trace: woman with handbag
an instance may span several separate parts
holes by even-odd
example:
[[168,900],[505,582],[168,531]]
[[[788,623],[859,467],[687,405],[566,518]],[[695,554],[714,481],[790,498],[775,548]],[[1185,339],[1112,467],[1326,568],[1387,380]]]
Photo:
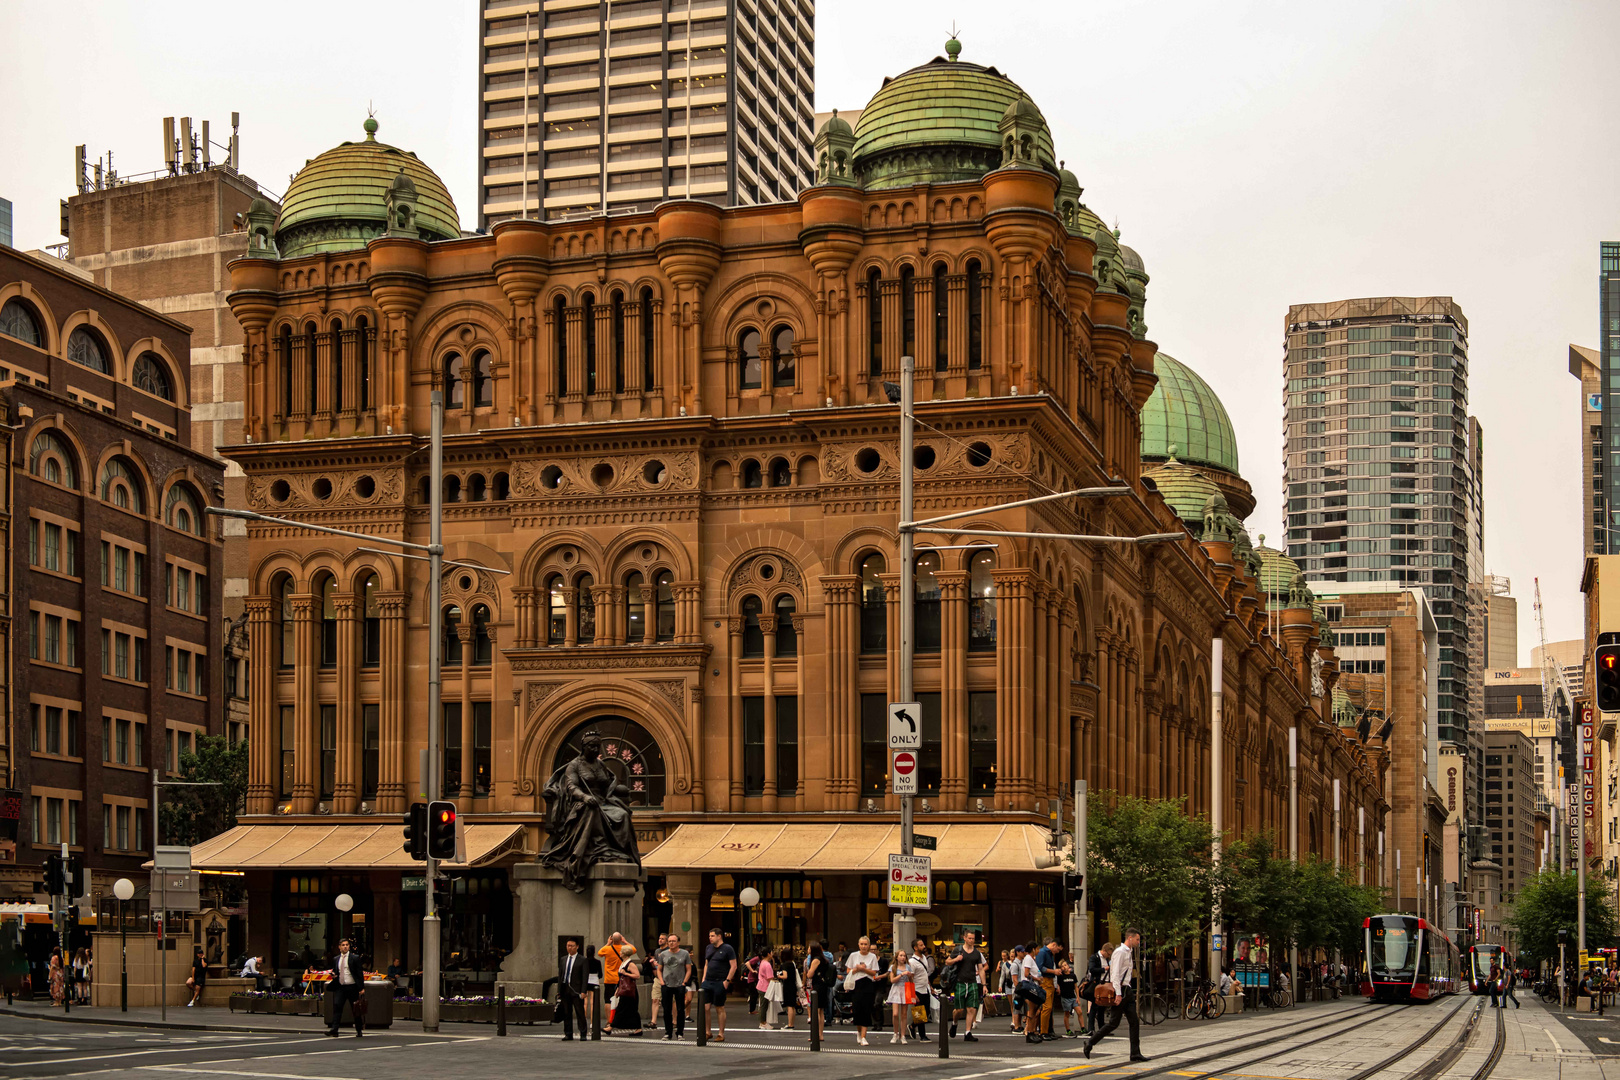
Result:
[[890,986],[886,1001],[892,1010],[893,1028],[890,1042],[902,1044],[908,1041],[906,1033],[910,1020],[910,1009],[917,1003],[914,970],[911,966],[909,957],[905,950],[896,948],[887,976]]
[[644,1033],[639,1008],[640,967],[628,952],[621,961],[614,997],[610,1033],[616,1035],[639,1037]]
[[758,1026],[761,1030],[770,1030],[774,1028],[781,1005],[781,984],[777,981],[775,967],[772,962],[774,953],[768,949],[763,949],[758,959],[754,989],[760,996],[761,1008],[760,1012],[761,1022]]
[[807,995],[810,1002],[807,1009],[807,1016],[813,1026],[815,1018],[811,1011],[820,1008],[823,1032],[831,1015],[831,1003],[833,987],[836,980],[836,974],[832,960],[817,940],[809,945],[804,974]]
[[796,1011],[800,1008],[803,994],[793,948],[785,945],[777,952],[775,968],[776,992],[779,1008],[787,1014],[782,1030],[793,1030],[795,1026]]
[[879,987],[877,980],[882,974],[879,955],[872,949],[869,937],[863,936],[858,941],[858,951],[850,953],[847,960],[844,987],[852,996],[852,1019],[857,1031],[858,1045],[869,1046],[867,1038],[868,1030],[873,1024],[876,997]]

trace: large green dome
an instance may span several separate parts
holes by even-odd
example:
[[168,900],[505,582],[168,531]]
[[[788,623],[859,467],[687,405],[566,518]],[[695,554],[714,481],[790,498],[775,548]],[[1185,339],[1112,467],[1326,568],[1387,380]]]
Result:
[[[888,79],[863,110],[856,125],[853,158],[855,174],[867,190],[976,179],[1001,166],[1001,122],[1010,105],[1028,98],[1022,89],[999,71],[956,59],[960,47],[953,38],[947,45],[948,54]],[[1044,169],[1058,172],[1049,127],[1030,102],[1036,123],[1035,156]]]
[[294,178],[283,199],[275,235],[283,259],[323,252],[352,250],[383,234],[388,228],[387,197],[395,178],[403,171],[416,188],[416,223],[424,241],[460,237],[459,217],[450,194],[440,178],[412,153],[375,140],[376,120],[365,121],[366,138],[359,142],[345,142],[309,161]]
[[1145,460],[1167,460],[1171,455],[1170,446],[1176,446],[1175,456],[1185,463],[1213,467],[1236,475],[1240,473],[1236,439],[1232,423],[1218,396],[1194,371],[1162,351],[1154,357],[1158,384],[1141,411],[1141,457]]

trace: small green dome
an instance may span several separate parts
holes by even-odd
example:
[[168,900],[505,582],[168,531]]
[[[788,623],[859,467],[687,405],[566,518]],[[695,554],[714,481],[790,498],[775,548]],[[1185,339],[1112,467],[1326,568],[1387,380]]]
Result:
[[1233,425],[1221,401],[1209,386],[1192,369],[1160,351],[1154,360],[1159,382],[1141,412],[1141,457],[1145,460],[1163,460],[1169,457],[1169,446],[1175,444],[1182,462],[1216,468],[1239,476],[1238,450]]
[[1219,488],[1205,476],[1171,456],[1165,463],[1146,470],[1143,474],[1153,480],[1161,495],[1182,520],[1190,527],[1195,536],[1202,535],[1205,508],[1212,497],[1220,497]]
[[1354,727],[1359,719],[1359,711],[1352,702],[1347,692],[1339,685],[1335,685],[1332,696],[1332,712],[1335,722],[1342,727]]
[[375,140],[376,120],[367,118],[364,141],[343,143],[309,161],[295,176],[284,197],[275,235],[284,259],[322,252],[354,250],[388,230],[387,199],[402,171],[415,190],[416,222],[424,241],[460,237],[459,217],[447,188],[437,175],[412,153]]
[[1297,564],[1283,552],[1266,546],[1262,535],[1260,544],[1253,549],[1260,559],[1259,585],[1268,598],[1267,610],[1276,610],[1288,607],[1292,585],[1300,570]]
[[855,129],[854,161],[856,174],[866,188],[876,189],[977,179],[1001,165],[1001,121],[1011,107],[1036,125],[1035,156],[1042,166],[1056,174],[1057,169],[1050,129],[1033,103],[1017,105],[1028,97],[1018,85],[994,68],[957,60],[954,52],[887,79],[862,112]]

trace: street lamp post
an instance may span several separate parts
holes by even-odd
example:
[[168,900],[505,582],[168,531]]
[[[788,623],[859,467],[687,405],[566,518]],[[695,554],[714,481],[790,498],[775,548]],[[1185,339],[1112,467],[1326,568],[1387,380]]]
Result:
[[127,949],[127,919],[125,904],[134,896],[134,884],[129,878],[120,878],[114,883],[113,892],[119,902],[121,951],[121,985],[120,1000],[121,1012],[128,1012]]

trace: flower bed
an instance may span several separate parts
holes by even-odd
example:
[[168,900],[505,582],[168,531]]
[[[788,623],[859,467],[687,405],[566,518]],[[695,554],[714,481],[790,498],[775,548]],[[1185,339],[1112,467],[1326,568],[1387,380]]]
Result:
[[[497,999],[492,996],[467,996],[442,999],[440,1007],[440,1021],[445,1022],[472,1023],[494,1023],[498,1022]],[[552,1019],[553,1005],[541,1000],[523,997],[506,998],[505,1015],[507,1024],[530,1024],[546,1022]],[[413,996],[395,997],[393,1007],[395,1019],[418,1020],[422,1018],[420,999]]]
[[228,1003],[232,1012],[241,1011],[251,1014],[300,1015],[311,1016],[318,1014],[319,1000],[288,990],[270,991],[250,991],[231,995]]

